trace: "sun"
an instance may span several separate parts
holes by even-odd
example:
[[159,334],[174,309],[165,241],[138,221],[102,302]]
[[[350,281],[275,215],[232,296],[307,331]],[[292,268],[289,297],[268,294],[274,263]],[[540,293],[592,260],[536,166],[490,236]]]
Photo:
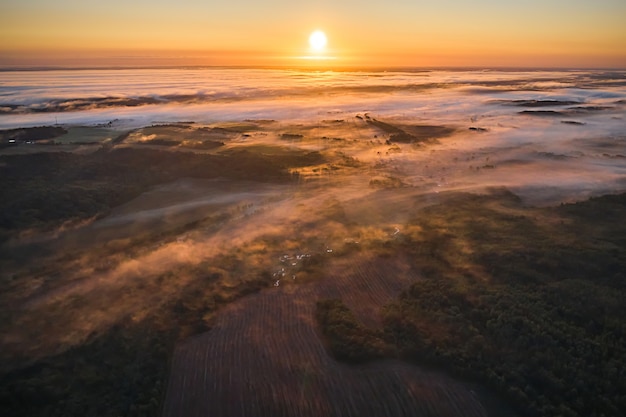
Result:
[[323,31],[316,30],[310,35],[309,39],[309,43],[312,50],[317,52],[321,52],[324,50],[327,43],[327,37]]

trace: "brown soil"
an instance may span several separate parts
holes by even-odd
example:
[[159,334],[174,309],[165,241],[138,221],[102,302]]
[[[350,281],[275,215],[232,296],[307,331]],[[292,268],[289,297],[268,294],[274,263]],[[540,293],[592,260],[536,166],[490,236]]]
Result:
[[377,326],[379,308],[390,301],[413,280],[417,279],[400,259],[374,258],[368,261],[364,255],[355,255],[349,262],[345,260],[331,268],[335,273],[321,281],[299,285],[281,285],[231,304],[221,312],[212,330],[189,340],[178,346],[174,354],[163,416],[176,416],[463,416],[488,416],[487,411],[471,387],[441,374],[394,360],[388,360],[355,366],[338,363],[329,356],[319,335],[314,318],[316,300],[327,298],[342,298],[364,324]]

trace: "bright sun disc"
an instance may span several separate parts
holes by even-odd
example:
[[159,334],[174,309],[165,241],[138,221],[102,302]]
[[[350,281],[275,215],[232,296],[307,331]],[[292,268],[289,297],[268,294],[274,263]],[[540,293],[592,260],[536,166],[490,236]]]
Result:
[[326,45],[327,43],[327,38],[323,31],[315,31],[310,35],[309,39],[309,43],[312,49],[316,51],[322,51]]

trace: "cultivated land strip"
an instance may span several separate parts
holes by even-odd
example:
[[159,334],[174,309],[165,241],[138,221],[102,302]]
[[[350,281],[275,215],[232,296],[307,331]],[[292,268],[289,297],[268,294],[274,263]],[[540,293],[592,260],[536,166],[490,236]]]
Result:
[[163,416],[321,416],[487,416],[486,412],[475,393],[466,385],[445,376],[394,360],[388,360],[353,366],[339,363],[329,356],[321,339],[314,318],[316,300],[332,297],[341,298],[364,323],[376,325],[378,309],[398,295],[406,283],[416,279],[410,272],[394,266],[396,259],[385,262],[380,260],[364,261],[358,257],[341,273],[330,276],[320,282],[277,287],[245,298],[226,307],[217,318],[212,330],[183,342],[175,349]]

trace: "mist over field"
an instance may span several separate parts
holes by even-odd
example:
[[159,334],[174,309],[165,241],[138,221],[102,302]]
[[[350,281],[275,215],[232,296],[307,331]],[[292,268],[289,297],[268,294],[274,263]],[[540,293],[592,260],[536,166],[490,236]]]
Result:
[[[504,185],[521,189],[562,188],[576,197],[620,187],[623,176],[623,143],[625,130],[626,84],[623,71],[456,71],[329,72],[282,70],[182,69],[153,70],[2,72],[3,92],[0,98],[0,127],[11,128],[52,124],[97,125],[111,127],[114,132],[153,124],[187,121],[205,124],[251,120],[274,120],[273,130],[289,130],[291,125],[306,125],[311,137],[340,136],[362,139],[377,136],[357,115],[387,120],[403,124],[448,126],[456,131],[432,149],[448,164],[461,153],[476,152],[470,158],[483,158],[467,164],[453,163],[444,181],[439,178],[438,186],[463,188],[478,185]],[[419,155],[409,152],[390,158],[417,182],[423,170],[412,163]],[[462,171],[463,180],[457,181],[458,170],[498,164],[497,175],[468,176]],[[555,175],[542,175],[547,168]]]
[[359,112],[374,112],[377,116],[425,119],[436,117],[447,121],[464,122],[483,119],[496,123],[511,121],[502,117],[526,110],[560,110],[564,118],[596,115],[594,119],[607,125],[602,128],[614,130],[620,126],[609,116],[622,112],[626,95],[623,71],[432,71],[348,72],[286,70],[220,69],[204,69],[102,70],[64,71],[1,71],[2,90],[0,109],[3,116],[0,120],[0,127],[9,128],[58,123],[105,123],[115,120],[118,126],[139,127],[155,122],[176,122],[190,119],[199,123],[268,118],[284,121],[323,119],[332,114],[353,114]]
[[0,388],[0,399],[10,415],[106,415],[223,416],[332,415],[491,416],[502,415],[595,415],[600,403],[609,416],[625,402],[619,375],[624,359],[621,311],[626,260],[623,237],[626,183],[626,71],[318,71],[208,68],[179,69],[0,71],[0,270]]

